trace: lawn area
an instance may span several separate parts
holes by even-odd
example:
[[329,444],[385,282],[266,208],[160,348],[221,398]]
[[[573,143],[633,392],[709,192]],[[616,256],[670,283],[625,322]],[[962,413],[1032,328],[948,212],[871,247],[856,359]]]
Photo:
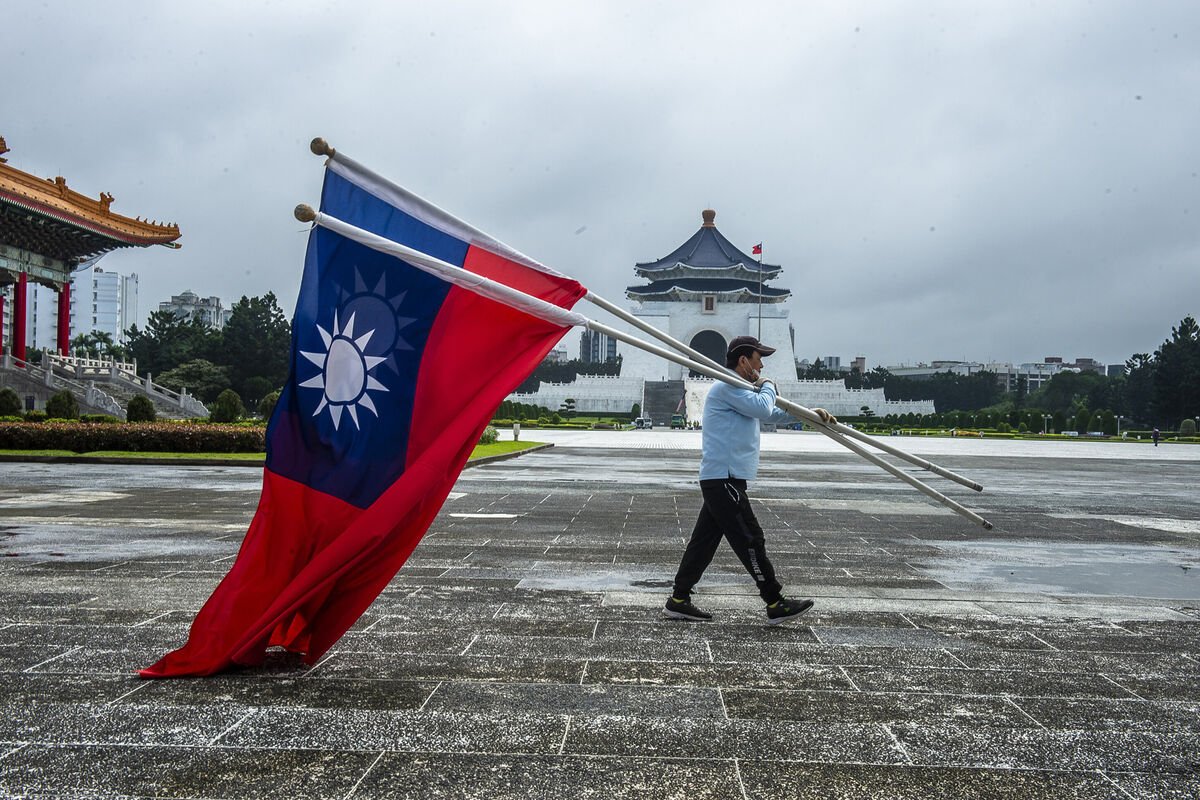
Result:
[[[51,458],[55,457],[109,459],[164,459],[197,460],[217,459],[253,463],[262,463],[265,459],[265,453],[188,453],[113,451],[98,451],[79,454],[65,450],[0,450],[0,456],[14,457]],[[508,441],[485,445],[477,445],[470,456],[471,460],[481,458],[518,452],[538,446],[542,443],[525,441],[515,442]]]

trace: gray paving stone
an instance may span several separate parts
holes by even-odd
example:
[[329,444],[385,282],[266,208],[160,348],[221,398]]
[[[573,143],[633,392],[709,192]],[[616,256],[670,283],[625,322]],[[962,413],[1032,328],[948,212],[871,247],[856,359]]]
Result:
[[595,639],[600,640],[633,640],[700,641],[719,642],[728,644],[777,643],[783,638],[790,642],[805,642],[815,644],[819,641],[810,627],[798,623],[789,624],[784,630],[759,623],[749,625],[723,622],[712,624],[704,624],[664,619],[660,616],[652,621],[604,621],[599,623],[595,630]]
[[104,625],[131,626],[149,621],[156,615],[139,610],[90,608],[83,606],[53,607],[24,606],[4,606],[0,600],[0,623],[40,624],[47,625]]
[[451,682],[440,686],[424,707],[429,711],[461,711],[486,708],[495,713],[514,714],[565,714],[573,716],[591,716],[604,715],[650,717],[703,717],[722,718],[726,715],[717,689],[586,684],[495,684]]
[[[913,668],[943,666],[947,667],[960,666],[961,662],[944,649],[923,649],[876,646],[810,644],[800,643],[763,644],[755,647],[754,659],[760,663],[852,665]],[[711,645],[714,662],[739,662],[745,659],[745,650],[738,645],[714,641]]]
[[884,629],[844,627],[824,627],[817,631],[819,643],[827,645],[861,645],[933,649],[977,646],[972,642],[966,641],[935,631],[911,628],[890,628]]
[[581,640],[566,638],[531,637],[481,636],[470,647],[469,653],[479,657],[491,656],[508,657],[520,656],[531,657],[551,657],[568,660],[649,660],[657,662],[707,662],[711,660],[708,649],[703,642],[648,640]]
[[810,798],[837,798],[843,800],[986,800],[1001,798],[1008,800],[1129,800],[1123,792],[1102,776],[1093,773],[1075,772],[848,764],[827,765],[746,760],[739,764],[748,800],[806,800]]
[[813,722],[887,723],[904,722],[974,724],[998,727],[1027,727],[1030,719],[1016,706],[1002,698],[941,695],[914,696],[902,694],[850,691],[751,690],[734,687],[725,689],[723,695],[729,717],[769,721],[779,719]]
[[207,680],[189,681],[144,681],[134,678],[136,693],[118,703],[152,704],[166,706],[203,706],[228,704],[250,708],[289,707],[377,710],[417,709],[423,706],[438,685],[439,681],[421,681],[316,677],[318,673],[314,672],[309,676],[299,678],[226,675],[215,676]]
[[716,720],[693,718],[670,720],[650,718],[592,717],[572,718],[565,740],[564,753],[595,755],[614,755],[710,758],[752,758],[836,762],[903,763],[907,758],[882,725],[777,721],[765,727],[760,720]]
[[118,744],[131,743],[166,746],[205,746],[247,714],[247,709],[236,707],[179,707],[171,708],[125,705],[121,706],[44,702],[18,706],[5,704],[0,719],[0,740],[7,743],[34,742],[42,744]]
[[1033,769],[1104,770],[1195,774],[1200,768],[1200,733],[1094,731],[1005,728],[975,728],[963,726],[925,727],[901,723],[890,727],[915,764]]
[[155,646],[148,645],[136,651],[86,648],[82,647],[73,648],[50,660],[45,661],[29,669],[34,672],[50,674],[90,674],[133,675],[140,669],[148,666],[156,661],[167,652],[183,644],[185,640],[181,638]]
[[1182,676],[1144,675],[1114,675],[1109,676],[1112,680],[1138,697],[1150,700],[1173,700],[1193,702],[1200,702],[1200,682],[1194,674]]
[[19,705],[40,702],[81,703],[104,703],[113,701],[122,696],[145,688],[146,684],[132,674],[124,675],[49,675],[34,673],[0,671],[0,697],[5,705]]
[[1025,673],[1017,671],[948,668],[938,669],[917,668],[909,669],[883,669],[848,666],[845,670],[857,686],[865,691],[947,694],[1016,695],[1039,697],[1077,697],[1132,698],[1131,693],[1101,675],[1075,675],[1052,673]]
[[271,751],[189,747],[93,746],[32,746],[23,747],[0,760],[0,791],[10,797],[98,797],[245,798],[249,800],[326,800],[332,797],[345,797],[377,757],[376,753],[299,750],[295,749]]
[[[1164,486],[1157,460],[970,457],[948,466],[985,481],[990,491],[968,501],[998,522],[998,532],[977,531],[852,458],[825,453],[765,454],[759,494],[773,497],[760,515],[788,592],[810,592],[818,603],[800,624],[771,629],[742,567],[723,546],[697,593],[718,620],[705,626],[664,623],[659,611],[701,499],[694,481],[695,453],[558,449],[467,473],[408,565],[325,660],[310,669],[293,656],[272,651],[265,665],[203,680],[141,682],[132,672],[182,643],[192,616],[227,569],[251,514],[262,476],[251,470],[68,467],[0,476],[0,493],[38,492],[47,480],[66,491],[114,490],[123,497],[63,521],[57,509],[0,509],[0,523],[18,517],[26,534],[51,536],[64,556],[15,557],[0,543],[0,709],[9,713],[7,733],[45,739],[0,742],[0,795],[221,797],[318,796],[431,797],[1112,797],[1193,796],[1197,724],[1200,602],[1139,597],[1139,586],[1115,587],[1111,595],[1077,595],[998,583],[965,589],[943,580],[931,567],[964,542],[1083,547],[1090,540],[1195,551],[1189,536],[1094,520],[1097,513],[1194,520],[1194,498],[1180,487],[1200,485],[1200,459],[1170,463],[1180,473]],[[451,513],[515,513],[511,520],[467,520]]]
[[424,632],[380,630],[349,632],[337,642],[337,651],[341,653],[375,653],[398,654],[402,653],[444,655],[462,654],[470,645],[477,635],[470,631],[456,630],[448,631],[444,627],[431,626]]
[[1185,775],[1130,773],[1119,773],[1109,773],[1110,778],[1133,797],[1148,800],[1192,800],[1200,795],[1200,775]]
[[837,690],[853,689],[852,685],[842,670],[835,666],[797,666],[744,663],[685,664],[624,661],[606,662],[587,662],[583,683],[713,687],[771,688],[788,687],[796,689]]
[[402,680],[449,680],[472,681],[575,683],[583,676],[584,662],[564,661],[547,658],[406,655],[359,653],[344,655],[336,653],[315,667],[312,674],[321,678],[344,677]]
[[354,798],[429,798],[433,800],[465,800],[482,797],[502,800],[532,798],[605,798],[611,800],[744,800],[736,767],[731,759],[708,761],[613,757],[462,754],[425,753],[412,756],[386,755],[371,770],[355,792]]
[[1098,698],[1077,699],[1073,698],[1028,698],[1016,697],[1011,700],[1036,721],[1048,728],[1089,730],[1150,731],[1162,730],[1186,732],[1200,730],[1200,702],[1158,702],[1131,699],[1125,700],[1119,699],[1113,700]]
[[7,672],[14,671],[22,671],[33,667],[48,660],[63,655],[74,648],[67,646],[47,646],[39,644],[16,643],[8,645],[0,645],[0,670]]
[[240,725],[222,735],[218,742],[221,746],[239,748],[269,748],[331,750],[482,752],[491,753],[554,753],[559,751],[567,724],[567,716],[548,716],[481,713],[330,709],[271,708],[258,711]]
[[420,610],[407,611],[402,615],[388,615],[375,620],[369,631],[373,634],[393,631],[422,632],[427,636],[432,631],[439,634],[449,626],[475,634],[518,636],[537,636],[591,639],[596,629],[597,622],[583,619],[566,621],[539,619],[533,616],[521,618],[514,617],[492,618],[497,608],[489,606],[490,610],[481,607],[479,616],[472,618],[468,616],[439,617],[435,616],[424,617]]
[[1135,654],[1077,651],[1008,651],[1004,650],[976,651],[956,650],[955,655],[967,666],[975,668],[993,668],[1032,672],[1042,672],[1165,675],[1183,676],[1200,674],[1200,662],[1179,654]]

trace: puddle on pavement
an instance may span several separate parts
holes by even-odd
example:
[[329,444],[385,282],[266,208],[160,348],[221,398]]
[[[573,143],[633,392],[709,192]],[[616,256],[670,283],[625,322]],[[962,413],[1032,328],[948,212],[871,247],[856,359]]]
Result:
[[911,564],[952,589],[964,590],[985,588],[1002,591],[1032,591],[1054,594],[1074,594],[1200,600],[1200,551],[1190,549],[1135,545],[1047,544],[992,541],[977,541],[964,543],[939,542],[938,546],[946,551],[946,558]]

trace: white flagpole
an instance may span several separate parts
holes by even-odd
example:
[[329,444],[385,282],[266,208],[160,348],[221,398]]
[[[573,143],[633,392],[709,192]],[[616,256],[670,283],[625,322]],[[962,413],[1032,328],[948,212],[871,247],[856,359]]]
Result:
[[[853,450],[843,437],[853,438],[929,471],[977,491],[982,491],[983,487],[978,483],[919,457],[906,452],[841,423],[824,423],[815,412],[793,403],[798,409],[796,415],[833,439]],[[624,309],[588,291],[584,298],[617,317],[696,360],[731,375],[732,371],[691,347],[650,325]]]
[[[391,204],[406,207],[411,203],[419,204],[433,213],[436,227],[462,235],[501,255],[510,257],[535,269],[560,277],[558,272],[515,250],[489,235],[337,151],[319,136],[310,142],[310,149],[314,154],[327,157],[328,167],[339,172],[347,171],[371,182],[371,190]],[[818,416],[811,412],[802,418],[836,441],[848,447],[844,437],[853,438],[976,491],[983,491],[981,485],[951,471],[894,447],[840,423],[829,426],[821,422]],[[586,296],[588,300],[641,330],[700,361],[727,372],[726,368],[655,328],[643,322],[623,309],[593,294],[589,291]],[[759,277],[761,281],[761,253]],[[760,338],[761,334],[761,313],[760,309]],[[424,255],[412,250],[418,256]]]
[[[593,320],[573,311],[565,309],[502,284],[339,220],[327,214],[314,211],[309,205],[296,206],[295,215],[300,221],[309,221],[378,251],[390,254],[452,283],[549,322],[564,326],[581,326],[604,334],[739,388],[754,390],[754,386],[722,368],[694,361],[680,354],[652,344]],[[843,445],[961,515],[987,529],[993,528],[990,522],[875,455],[847,441],[841,441]],[[791,402],[777,398],[777,404],[795,416],[811,416],[820,422],[815,412]],[[828,435],[837,438],[833,431],[825,430]]]

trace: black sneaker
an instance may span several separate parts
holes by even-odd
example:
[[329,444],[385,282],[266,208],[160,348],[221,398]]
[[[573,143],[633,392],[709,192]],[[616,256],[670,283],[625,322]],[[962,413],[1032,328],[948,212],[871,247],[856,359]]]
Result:
[[692,621],[708,621],[712,619],[712,615],[703,611],[695,606],[689,600],[679,600],[672,597],[667,600],[663,612],[664,616],[673,619]]
[[811,599],[793,600],[782,598],[774,604],[767,607],[768,624],[777,625],[795,619],[810,609],[814,604]]

